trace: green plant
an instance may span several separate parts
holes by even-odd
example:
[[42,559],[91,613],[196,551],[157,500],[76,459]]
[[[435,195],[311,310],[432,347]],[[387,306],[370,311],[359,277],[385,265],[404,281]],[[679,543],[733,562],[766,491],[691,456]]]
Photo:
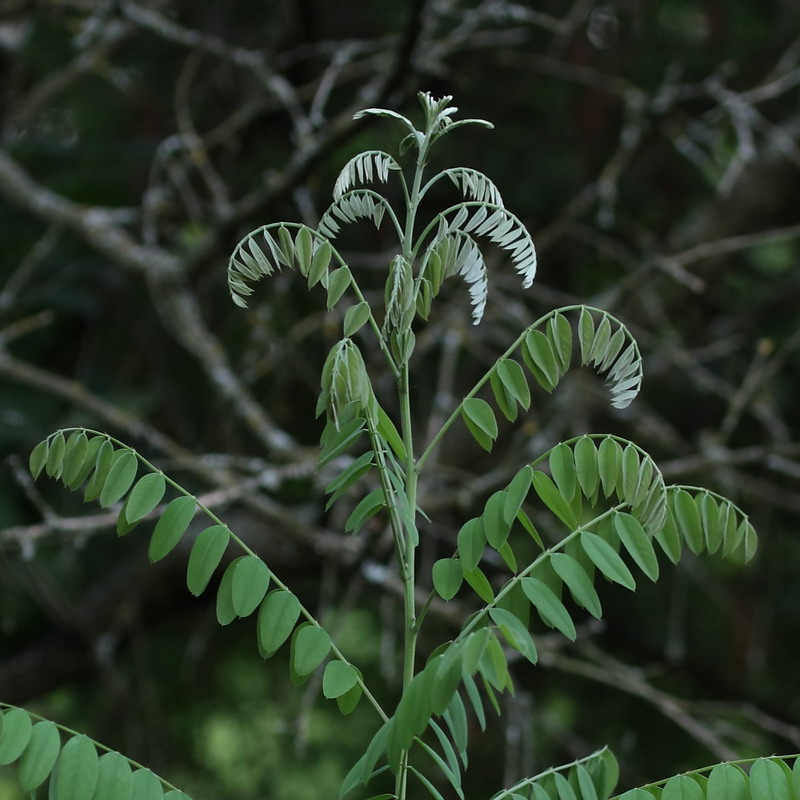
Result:
[[[577,630],[563,597],[564,590],[593,617],[602,617],[598,577],[636,590],[633,568],[655,582],[660,570],[656,547],[676,563],[685,547],[745,562],[753,555],[757,537],[745,513],[724,497],[696,486],[666,486],[657,464],[636,444],[613,435],[590,434],[561,442],[522,467],[455,536],[452,554],[435,561],[431,575],[418,575],[417,552],[426,514],[417,504],[418,487],[430,455],[459,422],[481,447],[490,452],[499,430],[496,414],[482,392],[511,423],[532,404],[530,382],[550,393],[571,365],[573,352],[607,378],[613,405],[625,408],[639,392],[643,364],[636,341],[621,322],[599,308],[572,306],[553,310],[525,329],[423,445],[412,416],[410,367],[415,348],[414,321],[427,318],[444,281],[458,275],[468,286],[474,323],[482,320],[488,288],[487,268],[475,237],[485,237],[508,254],[525,287],[532,285],[536,268],[535,246],[522,223],[505,208],[496,185],[474,169],[450,167],[425,180],[430,149],[445,135],[468,123],[492,127],[483,120],[454,120],[450,99],[422,94],[423,130],[393,111],[370,108],[358,115],[388,117],[407,129],[398,152],[416,155],[409,181],[399,159],[374,149],[349,160],[335,184],[333,202],[317,227],[279,222],[258,229],[239,242],[227,267],[232,299],[242,307],[255,282],[282,267],[297,268],[311,287],[322,284],[331,310],[347,297],[352,301],[343,315],[343,337],[333,346],[323,366],[317,414],[326,416],[318,464],[326,469],[354,453],[326,488],[329,508],[356,487],[373,486],[350,511],[344,530],[356,536],[369,519],[384,514],[393,539],[402,593],[404,636],[401,698],[394,709],[385,708],[318,621],[262,559],[214,513],[137,452],[106,433],[80,428],[55,431],[32,451],[29,467],[36,478],[43,472],[105,507],[119,507],[117,533],[124,536],[145,520],[157,516],[148,552],[153,563],[172,551],[198,513],[209,521],[193,543],[187,569],[187,589],[197,596],[207,588],[229,549],[237,554],[225,567],[216,592],[216,613],[221,625],[256,614],[257,649],[265,659],[289,642],[291,679],[299,685],[325,663],[321,690],[346,716],[363,700],[375,709],[376,733],[342,785],[342,796],[383,776],[390,789],[371,798],[404,800],[424,789],[437,800],[448,790],[463,798],[462,773],[466,770],[470,715],[485,727],[487,706],[500,712],[497,695],[513,689],[508,658],[512,650],[536,665],[538,648],[531,632],[531,611],[570,640]],[[161,797],[177,800],[186,795],[131,761],[82,735],[5,703],[0,718],[0,764],[18,763],[18,781],[33,797],[48,778],[52,800]],[[625,800],[720,798],[764,800],[800,796],[800,759],[759,758],[697,770],[617,795]],[[606,748],[498,791],[494,800],[604,800],[614,793],[618,769],[613,755]],[[394,229],[399,250],[390,262],[381,311],[372,305],[333,242],[343,224],[363,219]],[[427,653],[419,653],[419,637],[436,597],[447,602],[463,589],[478,605],[452,637]],[[381,405],[357,341],[372,334],[396,385],[399,427]],[[417,218],[421,203],[434,186],[450,182],[462,197],[424,224]],[[534,504],[552,513],[563,535],[547,545],[527,512]],[[399,213],[385,196],[365,184],[398,180],[404,203]],[[505,566],[487,574],[486,553]],[[416,600],[420,587],[429,588],[426,602]]]

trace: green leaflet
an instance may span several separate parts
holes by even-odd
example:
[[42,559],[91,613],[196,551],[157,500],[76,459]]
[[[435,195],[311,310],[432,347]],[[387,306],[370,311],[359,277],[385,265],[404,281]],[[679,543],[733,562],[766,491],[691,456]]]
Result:
[[77,735],[70,738],[63,747],[51,775],[49,796],[51,800],[92,800],[97,784],[99,767],[97,754],[93,743],[84,735]]
[[550,557],[550,562],[552,567],[570,591],[575,601],[596,618],[602,618],[602,609],[599,597],[589,576],[580,564],[572,557],[563,553],[553,553]]
[[345,694],[355,686],[358,680],[358,672],[354,666],[348,663],[336,660],[332,660],[326,666],[323,676],[322,688],[324,696],[329,699],[338,698]]
[[149,769],[138,769],[133,772],[131,783],[132,785],[132,798],[135,800],[163,800],[164,793],[161,782],[157,776]]
[[87,446],[80,466],[69,481],[63,475],[65,484],[70,490],[76,490],[86,479],[94,468],[101,445],[106,441],[104,437],[100,436],[96,436],[88,440]]
[[65,440],[62,433],[58,432],[51,440],[48,447],[45,464],[45,472],[49,477],[60,478],[63,466],[63,458],[65,450]]
[[294,245],[294,250],[298,264],[298,268],[302,275],[308,276],[312,261],[314,241],[310,231],[306,226],[302,226],[299,230],[295,238]]
[[517,421],[518,413],[518,407],[516,401],[503,384],[498,375],[497,370],[492,370],[490,374],[490,386],[497,406],[503,415],[511,422]]
[[633,591],[636,585],[635,581],[628,568],[620,557],[607,542],[597,535],[587,531],[583,531],[580,536],[581,546],[594,564],[609,580],[620,584]]
[[138,462],[134,453],[129,450],[121,450],[113,462],[98,499],[102,507],[108,507],[118,501],[128,490],[135,479],[138,466]]
[[516,517],[523,504],[532,485],[533,470],[529,465],[525,465],[515,476],[505,491],[505,503],[503,509],[503,517],[506,524],[511,525]]
[[523,370],[519,363],[511,358],[507,358],[498,362],[496,368],[497,374],[503,386],[509,395],[526,410],[530,407],[531,397],[530,390]]
[[130,523],[136,522],[147,516],[161,501],[164,495],[166,486],[164,477],[162,473],[150,473],[140,478],[128,496],[125,507],[125,518]]
[[443,600],[450,600],[455,596],[460,588],[463,581],[463,572],[461,564],[459,560],[452,558],[443,558],[435,562],[432,569],[432,575],[433,585],[436,591]]
[[129,761],[116,752],[107,752],[98,761],[98,776],[96,788],[93,800],[137,800],[132,795],[132,772]]
[[61,478],[62,482],[68,486],[76,477],[82,468],[88,448],[88,441],[84,431],[74,431],[67,440],[65,448],[63,467]]
[[2,735],[0,735],[0,765],[10,764],[18,759],[28,745],[32,732],[32,724],[31,719],[27,712],[22,709],[15,708],[3,713]]
[[547,337],[551,344],[554,351],[558,357],[560,364],[560,368],[562,373],[566,372],[570,366],[572,347],[572,329],[567,319],[561,313],[556,313],[549,320],[547,326]]
[[703,792],[698,784],[690,777],[685,775],[671,777],[664,786],[661,796],[661,800],[705,800]]
[[197,596],[204,591],[221,560],[227,547],[230,537],[230,533],[227,527],[222,525],[215,525],[204,530],[199,534],[192,547],[187,567],[187,587],[192,594]]
[[293,668],[299,676],[304,677],[310,674],[322,663],[329,653],[331,646],[330,638],[325,630],[310,623],[305,623],[296,630],[292,640],[292,647],[291,660]]
[[578,800],[577,796],[567,780],[560,772],[555,772],[553,777],[557,790],[559,800]]
[[534,489],[544,504],[570,529],[575,529],[578,525],[578,521],[572,508],[569,503],[561,494],[560,490],[549,476],[538,470],[534,470],[532,481]]
[[750,789],[752,800],[794,800],[793,791],[786,773],[778,763],[768,758],[758,758],[750,769]]
[[42,720],[33,726],[28,744],[20,759],[17,776],[22,789],[28,792],[32,792],[49,776],[58,757],[61,746],[59,731],[56,725],[48,720]]
[[487,501],[482,515],[484,534],[489,545],[496,550],[500,550],[507,541],[510,531],[510,523],[506,521],[505,513],[506,497],[505,491],[494,492]]
[[326,276],[333,252],[332,247],[328,241],[322,241],[314,251],[311,263],[308,272],[308,285],[310,289]]
[[335,270],[328,275],[327,295],[327,306],[328,310],[332,309],[339,301],[351,282],[351,274],[349,268],[344,266]]
[[[357,682],[350,690],[335,698],[340,712],[344,715],[350,714],[358,705],[363,693],[362,687]],[[356,670],[360,680],[362,675]]]
[[597,490],[599,481],[598,452],[593,441],[589,437],[583,436],[574,444],[574,459],[576,476],[582,492],[588,498],[593,498]]
[[460,560],[465,570],[473,570],[478,567],[486,545],[483,520],[480,516],[470,520],[464,524],[457,534],[457,549]]
[[385,497],[383,488],[377,488],[368,493],[356,506],[351,513],[345,523],[345,531],[357,534],[367,521],[385,507]]
[[380,405],[378,407],[377,430],[389,445],[396,457],[401,460],[405,460],[406,456],[406,449],[401,436],[391,419]]
[[224,573],[217,589],[216,606],[216,614],[218,623],[223,626],[230,624],[237,616],[236,611],[233,606],[233,578],[237,561],[241,560],[245,556],[240,556],[229,564]]
[[464,579],[482,600],[487,603],[492,603],[494,600],[494,593],[488,580],[480,568],[475,568],[470,570],[464,569]]
[[617,480],[621,470],[622,458],[622,449],[617,441],[609,437],[603,439],[598,450],[598,466],[599,474],[605,497],[608,497],[616,491]]
[[371,313],[370,306],[365,300],[357,304],[350,307],[346,312],[343,325],[343,333],[345,337],[350,337],[363,327],[369,320]]
[[577,776],[577,781],[580,791],[581,800],[599,800],[596,788],[589,772],[583,764],[578,764],[571,773],[571,778],[573,773]]
[[350,487],[372,468],[374,455],[371,450],[358,457],[332,481],[325,487],[325,492],[332,494],[326,505],[326,510],[330,508]]
[[561,443],[550,451],[549,462],[552,477],[562,497],[570,504],[573,500],[577,486],[577,479],[572,450],[568,445]]
[[750,800],[746,777],[742,770],[732,764],[717,764],[712,770],[709,776],[707,788],[707,800]]
[[90,478],[84,491],[84,501],[92,501],[97,499],[100,495],[111,467],[114,456],[114,450],[111,442],[107,439],[103,439],[98,449],[94,465],[94,470]]
[[521,584],[523,591],[537,611],[544,622],[550,627],[554,627],[572,641],[576,639],[576,632],[574,624],[566,608],[548,586],[538,579],[529,577],[521,579]]
[[189,525],[196,511],[196,499],[191,496],[180,496],[170,502],[156,525],[150,540],[148,551],[148,557],[153,563],[165,557],[179,542]]
[[654,795],[642,788],[637,788],[635,789],[629,790],[619,796],[618,800],[654,800]]
[[342,424],[338,430],[333,421],[327,422],[320,439],[322,447],[318,460],[319,466],[324,466],[346,451],[360,438],[365,426],[365,420],[361,416]]
[[29,470],[34,479],[38,478],[44,468],[47,461],[49,445],[47,440],[43,440],[34,447],[29,457]]
[[255,556],[247,555],[238,559],[232,564],[233,574],[231,585],[231,602],[233,610],[238,617],[242,618],[252,614],[265,597],[270,579],[270,573],[265,563]]
[[533,638],[527,628],[517,616],[504,608],[492,607],[489,613],[491,618],[501,631],[509,646],[523,654],[531,663],[536,664],[538,660],[538,655]]
[[680,533],[693,553],[698,554],[703,550],[704,538],[699,511],[691,495],[686,490],[680,489],[672,495],[672,508]]
[[529,330],[524,339],[523,357],[529,369],[540,386],[549,392],[558,384],[560,376],[560,367],[550,342],[544,334],[537,330]]
[[659,573],[658,561],[652,543],[637,519],[628,513],[615,513],[613,517],[615,529],[622,543],[640,569],[653,581],[657,580]]
[[279,589],[269,593],[262,603],[258,618],[258,636],[261,649],[266,656],[273,655],[289,637],[299,617],[301,608],[299,601],[293,593]]
[[497,422],[490,406],[483,400],[479,398],[466,398],[462,404],[462,416],[466,425],[478,443],[486,450],[491,450],[492,442],[497,438],[498,432]]

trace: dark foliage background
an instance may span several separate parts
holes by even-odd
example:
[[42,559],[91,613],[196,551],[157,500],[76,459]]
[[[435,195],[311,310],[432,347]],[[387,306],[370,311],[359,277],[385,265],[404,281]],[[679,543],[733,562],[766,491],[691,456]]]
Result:
[[[453,287],[418,336],[417,410],[423,437],[524,326],[555,305],[586,302],[611,310],[631,327],[647,356],[644,394],[625,412],[614,412],[595,376],[576,368],[553,395],[535,394],[533,414],[504,431],[490,459],[459,433],[449,436],[421,496],[435,522],[426,531],[421,573],[450,546],[461,523],[523,463],[560,439],[590,430],[632,437],[660,461],[667,479],[719,489],[750,514],[762,539],[756,562],[743,572],[717,561],[688,559],[633,597],[608,587],[603,626],[584,624],[576,646],[544,635],[540,668],[516,670],[517,692],[485,736],[475,736],[470,798],[488,797],[500,784],[609,744],[621,761],[624,786],[721,759],[800,750],[797,649],[800,626],[800,423],[795,395],[799,375],[800,10],[792,0],[629,0],[517,3],[494,0],[187,2],[183,0],[0,2],[0,303],[0,699],[46,714],[145,762],[197,798],[329,797],[373,730],[366,708],[344,723],[319,696],[319,683],[290,687],[283,658],[260,662],[248,622],[219,630],[211,597],[195,600],[182,588],[186,549],[153,568],[146,563],[146,536],[115,537],[112,518],[24,474],[29,448],[58,426],[85,424],[125,439],[206,500],[332,625],[344,647],[387,696],[396,690],[395,589],[384,570],[392,551],[379,527],[354,540],[340,533],[347,509],[324,513],[315,466],[317,372],[340,327],[292,273],[261,284],[248,312],[233,308],[225,286],[225,261],[236,240],[258,224],[285,219],[315,223],[347,158],[398,133],[389,123],[352,122],[353,112],[377,104],[415,115],[417,90],[452,94],[463,115],[493,120],[495,132],[471,129],[450,136],[436,158],[485,171],[532,232],[541,256],[535,288],[523,293],[510,266],[494,256],[487,319],[473,329],[463,287]],[[391,242],[365,224],[342,242],[377,293]],[[453,601],[439,616],[442,636],[467,609],[467,601]],[[0,795],[13,798],[8,773],[0,772]]]

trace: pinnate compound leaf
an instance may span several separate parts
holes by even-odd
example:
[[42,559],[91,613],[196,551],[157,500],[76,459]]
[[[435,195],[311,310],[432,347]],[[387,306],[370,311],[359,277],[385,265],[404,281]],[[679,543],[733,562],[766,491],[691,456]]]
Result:
[[118,501],[129,489],[135,479],[138,467],[138,462],[135,454],[129,448],[119,452],[110,469],[100,494],[99,500],[101,507],[108,507]]
[[164,794],[161,782],[157,776],[150,770],[146,769],[138,769],[134,771],[131,779],[132,789],[132,798],[135,800],[163,800]]
[[127,499],[125,507],[125,518],[130,523],[136,522],[147,516],[161,501],[164,495],[166,486],[164,477],[162,473],[149,473],[138,480]]
[[433,586],[440,597],[445,600],[450,600],[455,596],[460,588],[463,581],[463,572],[461,564],[459,560],[452,558],[444,558],[436,561],[433,566],[432,571]]
[[28,745],[32,732],[32,723],[29,714],[22,709],[15,708],[3,713],[2,735],[0,735],[0,765],[10,764],[18,759]]
[[305,623],[298,628],[292,642],[292,664],[295,671],[301,677],[307,676],[312,672],[322,663],[329,653],[331,646],[330,638],[325,630],[310,623]]
[[180,496],[170,502],[156,525],[149,544],[148,555],[151,562],[155,562],[165,557],[178,543],[187,529],[196,511],[196,499],[191,496]]
[[358,672],[354,666],[348,663],[337,660],[332,660],[326,666],[323,676],[322,688],[324,696],[329,699],[338,698],[350,691],[357,684],[358,678]]
[[269,583],[270,573],[265,563],[255,556],[248,555],[235,560],[231,589],[231,599],[233,610],[240,619],[253,613],[265,597]]
[[599,536],[588,531],[583,531],[580,536],[581,545],[592,562],[608,579],[634,591],[636,586],[635,581],[627,566],[621,558],[607,542]]
[[650,539],[637,519],[628,513],[615,513],[614,518],[614,526],[622,543],[635,562],[648,578],[655,582],[659,574],[659,569],[657,557]]
[[29,458],[29,470],[34,479],[38,478],[45,466],[47,461],[49,445],[47,440],[43,440],[34,447]]
[[187,567],[187,587],[192,594],[197,596],[205,590],[214,572],[218,567],[226,549],[230,538],[230,533],[227,527],[222,525],[216,525],[205,529],[199,534],[192,547]]
[[599,597],[589,576],[581,565],[572,557],[563,553],[553,553],[550,558],[550,562],[554,570],[569,590],[574,600],[596,618],[600,619],[602,615],[602,608]]
[[276,652],[289,637],[300,615],[301,608],[298,598],[292,593],[286,590],[278,589],[269,593],[262,603],[258,618],[258,634],[260,646],[264,654],[268,656]]
[[717,764],[709,775],[706,795],[708,800],[750,800],[750,794],[748,790],[746,777],[742,770],[731,764]]
[[77,735],[70,738],[63,747],[54,767],[50,781],[50,800],[92,800],[97,783],[99,768],[97,753],[93,744],[85,735]]
[[136,800],[132,795],[132,771],[128,760],[116,752],[109,752],[101,756],[98,763],[98,776],[96,789],[92,800]]
[[530,577],[522,579],[521,584],[523,591],[546,624],[557,629],[573,642],[576,638],[576,630],[573,622],[565,607],[551,589],[539,579]]
[[33,792],[50,774],[57,760],[61,747],[60,736],[57,726],[49,720],[42,720],[33,726],[28,743],[20,759],[17,776],[20,785],[25,792]]

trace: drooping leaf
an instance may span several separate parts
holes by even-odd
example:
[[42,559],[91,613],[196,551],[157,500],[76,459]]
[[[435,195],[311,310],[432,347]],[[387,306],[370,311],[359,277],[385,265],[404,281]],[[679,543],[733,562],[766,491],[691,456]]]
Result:
[[538,659],[538,655],[533,638],[527,628],[517,616],[504,608],[494,607],[490,610],[490,616],[500,630],[510,647],[514,648],[525,656],[531,663],[536,664]]
[[45,468],[46,474],[50,477],[58,478],[61,476],[63,467],[63,460],[65,449],[65,440],[62,432],[58,432],[50,440],[46,455]]
[[486,576],[479,567],[470,570],[464,569],[464,579],[482,600],[487,603],[492,603],[494,600],[494,593]]
[[598,569],[610,580],[624,586],[633,591],[636,585],[633,577],[622,559],[604,539],[597,535],[588,531],[583,531],[580,536],[581,545],[588,556]]
[[344,336],[349,337],[353,335],[359,330],[368,322],[371,313],[369,305],[365,300],[350,307],[346,312],[343,327]]
[[498,362],[496,369],[498,375],[503,385],[511,396],[526,410],[530,407],[531,397],[529,386],[523,370],[519,363],[512,358],[505,358]]
[[548,339],[543,333],[535,329],[528,331],[524,340],[523,356],[527,355],[526,363],[536,380],[549,393],[558,384],[560,376],[560,365]]
[[37,444],[32,451],[29,458],[29,470],[34,479],[38,478],[44,468],[47,461],[49,445],[48,440],[45,439]]
[[129,450],[120,451],[118,458],[114,460],[100,494],[99,500],[101,507],[108,507],[118,501],[128,490],[135,479],[138,467],[138,461],[135,454]]
[[31,719],[27,712],[22,709],[15,708],[3,713],[3,728],[0,737],[0,765],[10,764],[19,758],[29,743],[32,732],[32,724]]
[[153,563],[165,557],[178,543],[187,529],[195,513],[197,507],[195,498],[191,496],[180,496],[170,502],[156,525],[150,540],[148,551],[148,557]]
[[534,489],[544,504],[570,529],[576,528],[578,524],[574,511],[568,502],[561,494],[560,490],[549,476],[538,470],[534,470],[532,481]]
[[92,742],[85,735],[75,735],[66,742],[59,755],[51,775],[49,797],[53,800],[92,800],[97,783],[99,769],[97,753]]
[[571,503],[574,497],[577,486],[577,478],[572,449],[563,442],[551,449],[548,461],[553,479],[562,497],[567,503]]
[[50,774],[57,760],[61,747],[60,736],[57,726],[49,720],[42,720],[33,725],[28,743],[20,759],[17,776],[20,785],[25,792],[32,792],[45,781]]
[[299,601],[293,593],[278,589],[269,593],[262,603],[258,618],[258,634],[260,646],[265,655],[269,655],[276,652],[289,637],[299,617],[301,608]]
[[470,423],[487,437],[491,440],[497,439],[498,429],[496,419],[489,405],[483,400],[479,398],[466,398],[462,404],[462,414],[468,426],[472,430]]
[[127,499],[125,507],[125,517],[129,523],[133,523],[146,517],[161,501],[164,495],[166,486],[163,474],[159,473],[149,473],[138,480]]
[[245,556],[240,556],[229,564],[224,572],[217,589],[216,606],[216,615],[218,623],[222,626],[230,624],[237,616],[236,611],[233,606],[233,578],[237,561],[241,560]]
[[252,555],[248,555],[236,560],[232,578],[231,597],[233,609],[237,616],[241,618],[248,616],[259,606],[266,594],[270,578],[270,573],[265,563],[260,559]]
[[345,531],[357,534],[364,524],[368,520],[385,507],[385,496],[383,488],[377,488],[368,493],[356,506],[351,513],[345,523]]
[[324,696],[329,699],[337,698],[345,694],[349,691],[356,685],[358,678],[358,672],[354,666],[348,663],[337,660],[332,660],[326,666],[323,676],[322,687]]
[[340,455],[348,450],[360,437],[365,427],[365,420],[359,416],[343,424],[338,429],[333,420],[327,423],[321,437],[322,448],[318,460],[319,466],[325,466]]
[[480,516],[470,520],[462,526],[457,535],[457,547],[460,560],[465,570],[472,570],[478,567],[486,545],[486,540],[483,528],[483,520]]
[[505,522],[509,525],[511,525],[522,505],[532,485],[533,470],[529,465],[525,465],[515,476],[505,491],[505,501],[503,509],[503,517]]
[[98,778],[93,800],[135,800],[132,796],[132,772],[129,761],[116,752],[109,752],[101,756],[98,763]]
[[227,527],[222,525],[214,525],[204,530],[199,534],[192,547],[187,567],[187,587],[192,594],[197,596],[205,590],[214,572],[219,565],[230,539],[230,533]]
[[622,543],[639,568],[653,581],[657,580],[659,573],[658,561],[651,541],[637,519],[630,514],[619,512],[614,515],[614,527]]
[[680,533],[693,553],[698,554],[704,549],[704,539],[699,511],[691,495],[685,489],[680,489],[672,494],[672,507]]
[[114,447],[108,439],[103,439],[98,448],[93,471],[84,492],[84,500],[88,502],[95,500],[99,497],[111,468],[114,455]]
[[463,572],[461,564],[458,559],[450,558],[444,558],[436,561],[433,566],[432,571],[432,575],[433,585],[436,591],[443,600],[450,600],[455,596],[460,588],[463,581]]
[[101,436],[94,436],[88,440],[86,449],[80,466],[70,480],[65,480],[65,485],[72,491],[76,490],[86,479],[95,467],[100,447],[104,443],[105,438]]
[[709,775],[706,800],[750,800],[746,777],[742,770],[731,764],[717,764]]
[[564,553],[553,553],[550,558],[550,564],[569,590],[576,602],[596,618],[602,618],[602,609],[599,597],[589,576],[581,565],[572,557]]
[[610,437],[606,437],[602,441],[598,450],[598,466],[599,474],[605,497],[611,496],[615,491],[622,464],[622,449],[618,442]]
[[67,487],[74,480],[81,469],[88,449],[88,441],[84,432],[80,430],[72,433],[66,442],[61,480]]
[[547,625],[554,627],[572,641],[576,638],[576,630],[573,622],[567,610],[555,594],[540,579],[529,577],[522,579],[521,584],[523,591]]
[[510,524],[506,522],[505,513],[506,494],[504,490],[492,494],[486,503],[482,516],[484,534],[489,545],[498,551],[506,544],[510,531]]
[[133,773],[131,781],[132,787],[132,798],[135,800],[163,800],[164,794],[161,782],[155,774],[150,769],[136,769]]
[[322,663],[329,653],[331,646],[330,638],[325,630],[310,623],[305,623],[298,628],[292,640],[292,664],[295,671],[301,677],[307,676],[312,672]]

